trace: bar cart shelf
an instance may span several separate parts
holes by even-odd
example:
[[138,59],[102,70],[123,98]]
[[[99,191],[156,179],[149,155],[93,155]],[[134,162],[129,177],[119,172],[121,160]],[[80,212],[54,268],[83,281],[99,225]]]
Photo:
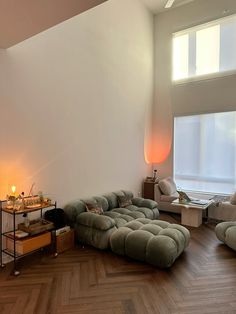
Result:
[[[17,268],[17,261],[22,258],[33,253],[43,249],[45,247],[51,245],[52,241],[52,230],[54,229],[42,231],[34,235],[30,235],[26,237],[22,238],[17,238],[16,235],[17,230],[16,221],[16,217],[20,215],[25,215],[29,213],[36,212],[40,211],[40,218],[43,219],[43,212],[45,209],[56,208],[56,202],[48,204],[41,204],[32,208],[25,208],[20,210],[10,209],[6,207],[7,201],[5,200],[0,200],[0,215],[1,219],[0,224],[0,235],[1,233],[0,248],[1,252],[0,255],[0,264],[2,268],[6,266],[3,263],[3,255],[5,254],[13,258],[14,264],[13,274],[17,276],[17,275],[21,274]],[[13,229],[3,232],[3,213],[12,217]],[[4,249],[3,242],[4,238],[7,245]]]

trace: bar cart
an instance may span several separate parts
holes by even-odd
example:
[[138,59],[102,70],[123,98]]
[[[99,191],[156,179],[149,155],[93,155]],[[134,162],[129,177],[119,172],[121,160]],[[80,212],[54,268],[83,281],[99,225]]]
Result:
[[[16,276],[20,274],[19,270],[17,268],[17,260],[42,249],[44,247],[51,245],[52,241],[52,230],[43,231],[33,236],[29,236],[22,239],[17,238],[17,232],[16,217],[20,215],[26,215],[30,213],[39,211],[41,220],[43,217],[43,210],[52,208],[56,208],[56,202],[47,204],[42,203],[28,208],[24,208],[20,210],[12,209],[7,208],[6,203],[8,202],[5,200],[0,200],[0,235],[1,233],[0,248],[1,252],[0,257],[0,264],[2,268],[6,266],[3,263],[3,253],[13,258],[14,263],[13,274]],[[3,232],[3,213],[12,216],[13,229]],[[3,247],[3,241],[4,237],[7,245],[9,246]]]

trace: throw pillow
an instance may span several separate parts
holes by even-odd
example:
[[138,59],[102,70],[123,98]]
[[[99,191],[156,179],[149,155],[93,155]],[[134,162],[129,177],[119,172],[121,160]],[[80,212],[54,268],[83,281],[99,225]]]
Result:
[[162,193],[165,195],[171,196],[172,194],[176,193],[176,185],[172,177],[168,177],[168,178],[160,180],[158,183],[158,185]]
[[236,205],[236,192],[231,196],[230,201],[230,202],[232,205]]
[[103,211],[102,207],[99,206],[99,205],[92,203],[85,203],[86,207],[86,211],[89,212],[101,215],[102,213],[103,215]]
[[130,196],[126,195],[123,196],[119,195],[121,196],[117,196],[117,200],[118,200],[119,207],[123,208],[127,206],[132,205],[132,202]]

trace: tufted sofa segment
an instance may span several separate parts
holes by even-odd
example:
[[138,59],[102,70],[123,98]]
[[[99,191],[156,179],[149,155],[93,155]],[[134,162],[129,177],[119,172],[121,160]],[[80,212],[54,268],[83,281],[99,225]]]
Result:
[[216,235],[218,239],[234,250],[236,250],[236,222],[222,222],[218,224],[217,225],[215,229]]
[[[105,249],[109,247],[109,240],[112,233],[118,228],[133,220],[141,218],[157,219],[159,216],[159,212],[157,208],[157,204],[155,201],[141,198],[133,198],[132,192],[128,191],[119,191],[99,196],[95,196],[88,199],[82,199],[71,202],[64,207],[68,219],[68,223],[75,229],[78,241],[84,243],[88,244],[100,249]],[[103,208],[103,215],[98,215],[90,212],[86,212],[86,207],[85,203],[92,203]],[[118,201],[118,195],[124,196],[128,195],[131,199],[132,204],[123,208],[119,208]]]
[[168,222],[143,218],[137,219],[127,223],[122,227],[112,233],[110,240],[111,248],[114,253],[130,257],[140,261],[147,262],[155,266],[163,268],[167,268],[171,266],[177,258],[189,244],[190,234],[187,228],[180,225],[167,223]]

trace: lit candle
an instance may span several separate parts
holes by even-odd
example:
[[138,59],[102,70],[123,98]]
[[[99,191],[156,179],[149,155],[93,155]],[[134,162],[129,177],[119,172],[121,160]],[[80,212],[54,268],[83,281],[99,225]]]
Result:
[[15,194],[16,190],[16,186],[13,185],[11,188],[13,195]]

